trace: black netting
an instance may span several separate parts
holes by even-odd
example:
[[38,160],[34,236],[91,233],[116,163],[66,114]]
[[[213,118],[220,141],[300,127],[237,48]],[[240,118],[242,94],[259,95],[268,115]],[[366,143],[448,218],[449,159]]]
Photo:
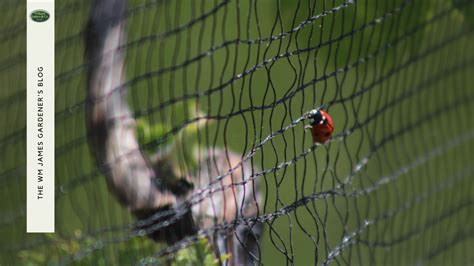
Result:
[[[95,69],[85,59],[87,23],[93,7],[90,1],[56,0],[56,234],[26,234],[26,122],[26,29],[24,1],[2,0],[4,14],[0,19],[0,114],[0,148],[2,156],[0,171],[2,216],[0,220],[0,264],[10,265],[26,264],[161,264],[185,265],[204,261],[206,256],[231,261],[239,254],[229,251],[216,255],[219,235],[237,239],[233,246],[243,245],[241,235],[254,234],[253,228],[263,225],[261,237],[257,236],[257,253],[244,249],[254,262],[271,265],[346,264],[470,264],[474,259],[470,248],[474,243],[473,167],[471,153],[474,148],[474,95],[473,2],[460,0],[405,1],[343,0],[199,0],[129,0],[121,21],[126,23],[126,39],[115,52],[124,55],[124,77],[115,91],[128,93],[128,105],[138,124],[137,134],[141,152],[152,158],[156,157],[177,176],[191,177],[193,190],[173,207],[134,215],[113,196],[104,177],[114,165],[94,158],[90,140],[95,133],[87,130],[86,116],[92,100],[87,96],[88,74]],[[307,113],[321,107],[329,113],[336,127],[332,138],[325,144],[313,143]],[[202,215],[195,232],[179,237],[170,243],[152,241],[147,235],[162,231],[174,231],[173,225],[191,213]],[[245,210],[249,200],[254,200],[252,212]],[[104,26],[117,18],[99,20]],[[184,189],[181,181],[171,180],[180,189]],[[220,216],[233,211],[228,219]]]

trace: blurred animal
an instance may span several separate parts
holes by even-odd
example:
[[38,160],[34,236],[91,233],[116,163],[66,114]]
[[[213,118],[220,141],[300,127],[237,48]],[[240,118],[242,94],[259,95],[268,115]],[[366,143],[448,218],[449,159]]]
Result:
[[[193,216],[201,228],[208,228],[215,224],[231,224],[235,221],[250,217],[256,217],[259,212],[259,205],[261,194],[257,180],[251,178],[253,170],[249,162],[241,164],[242,158],[231,151],[220,149],[206,151],[207,155],[200,161],[200,170],[197,179],[197,188],[208,188],[204,191],[209,193],[200,204],[197,204],[192,207]],[[259,240],[262,234],[263,228],[263,224],[257,222],[241,223],[235,227],[233,231],[215,234],[213,238],[218,254],[233,254],[233,260],[236,265],[246,265],[259,261],[260,255],[260,249]],[[218,182],[217,177],[222,177]],[[229,171],[231,169],[235,169],[235,171]]]
[[[206,156],[199,161],[200,168],[195,177],[179,177],[173,170],[173,163],[160,156],[154,156],[150,159],[139,147],[136,134],[136,120],[132,117],[127,100],[127,89],[124,85],[125,77],[124,55],[121,46],[125,43],[126,15],[126,0],[94,0],[92,4],[89,18],[85,32],[86,61],[88,66],[87,84],[86,124],[89,138],[89,146],[98,166],[106,177],[109,189],[118,199],[125,206],[140,220],[145,221],[136,229],[147,229],[148,236],[155,241],[165,241],[171,245],[189,235],[196,234],[199,228],[210,228],[217,223],[232,224],[238,219],[256,216],[258,212],[259,191],[255,180],[250,180],[252,169],[248,163],[243,164],[235,171],[224,176],[231,169],[239,165],[242,159],[231,151],[221,149],[205,151]],[[228,231],[215,233],[212,238],[216,254],[232,254],[232,262],[237,265],[247,265],[259,260],[260,254],[258,241],[262,232],[262,224],[253,222],[237,224]],[[214,192],[206,196],[202,202],[190,206],[188,199],[210,184],[210,190]],[[152,230],[154,224],[167,220],[174,217],[178,219],[160,230]],[[219,175],[224,175],[221,180],[215,182]]]

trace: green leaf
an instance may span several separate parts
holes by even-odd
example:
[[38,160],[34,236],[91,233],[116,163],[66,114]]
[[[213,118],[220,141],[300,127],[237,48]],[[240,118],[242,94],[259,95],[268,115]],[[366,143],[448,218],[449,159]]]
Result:
[[[172,264],[174,266],[200,265],[211,266],[220,266],[219,260],[216,256],[213,249],[211,245],[206,237],[201,237],[196,243],[180,250],[176,253],[175,258]],[[229,255],[221,255],[221,260],[225,261],[231,256]]]
[[165,138],[165,135],[171,131],[171,126],[164,124],[159,123],[151,126],[147,121],[143,119],[137,120],[137,125],[136,129],[138,141],[141,146],[150,149],[152,149],[149,144],[153,142],[161,139],[165,139],[164,145],[168,145],[173,142],[173,138],[169,137]]

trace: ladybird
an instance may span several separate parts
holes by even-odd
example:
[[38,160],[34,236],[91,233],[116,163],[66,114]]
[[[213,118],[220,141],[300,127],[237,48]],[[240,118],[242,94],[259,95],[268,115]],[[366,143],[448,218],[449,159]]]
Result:
[[334,126],[333,122],[331,118],[325,111],[320,109],[321,110],[315,110],[310,112],[308,116],[309,119],[312,119],[311,124],[307,127],[311,129],[312,134],[313,142],[318,143],[324,143],[330,139],[332,134],[334,130]]

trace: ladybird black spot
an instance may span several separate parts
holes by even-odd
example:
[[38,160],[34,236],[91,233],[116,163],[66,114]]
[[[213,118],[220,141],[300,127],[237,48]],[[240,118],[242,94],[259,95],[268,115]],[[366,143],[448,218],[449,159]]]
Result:
[[320,111],[318,111],[316,112],[311,114],[309,118],[313,119],[316,124],[320,122],[323,118],[323,117]]

